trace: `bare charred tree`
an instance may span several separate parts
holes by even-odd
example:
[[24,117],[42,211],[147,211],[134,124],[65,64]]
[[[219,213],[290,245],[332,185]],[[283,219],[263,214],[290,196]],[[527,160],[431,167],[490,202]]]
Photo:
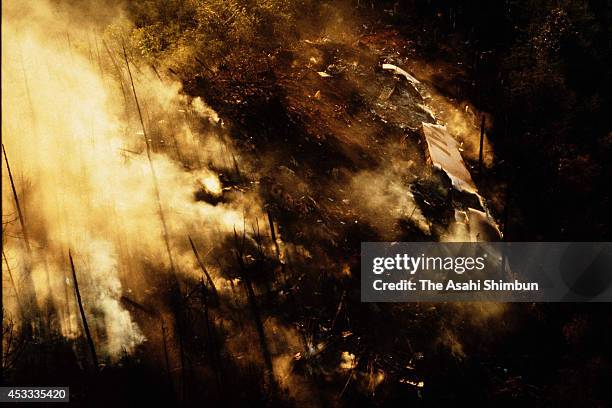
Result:
[[[26,321],[35,322],[39,322],[41,314],[35,299],[35,292],[34,285],[29,269],[25,275],[25,281],[21,292],[23,299],[21,299],[23,305],[22,310],[27,316]],[[4,144],[2,144],[2,149],[4,156],[14,201],[15,207],[17,211],[27,255],[26,264],[29,265],[32,253],[27,226],[17,191]],[[28,338],[32,336],[32,324],[23,324],[21,327],[24,337]]]
[[276,238],[276,234],[274,224],[272,213],[269,209],[267,212],[270,230],[271,235],[271,239],[275,247],[277,258],[281,268],[281,274],[284,281],[286,285],[285,266],[281,258],[281,254],[280,247]]
[[174,388],[172,379],[171,374],[169,359],[168,352],[166,336],[166,329],[163,318],[161,324],[162,341],[163,347],[164,357],[166,372],[168,379],[168,385],[171,393],[174,393]]
[[28,341],[28,339],[22,335],[23,330],[17,330],[18,324],[11,318],[7,316],[3,316],[2,333],[3,347],[1,348],[2,354],[0,359],[2,372],[2,380],[6,380],[6,370],[15,367],[16,364],[25,351]]
[[223,390],[221,378],[221,364],[217,341],[216,333],[210,320],[209,312],[208,291],[202,276],[200,280],[201,297],[202,307],[204,314],[207,336],[206,342],[207,346],[207,350],[211,361],[215,377],[219,398],[222,399],[223,395]]
[[256,327],[262,355],[270,387],[274,388],[275,385],[273,368],[271,354],[268,345],[263,324],[257,303],[256,297],[250,277],[246,270],[244,263],[243,255],[245,236],[243,232],[242,245],[239,241],[237,233],[234,227],[235,248],[234,251],[239,267],[240,275],[245,284],[249,306]]
[[69,249],[69,257],[75,289],[75,293],[79,309],[83,324],[84,331],[86,336],[88,345],[90,349],[91,354],[94,366],[94,370],[97,371],[99,366],[98,358],[96,352],[95,345],[93,341],[83,306],[78,284],[73,258]]
[[125,62],[129,77],[132,90],[140,121],[143,134],[143,138],[145,143],[148,162],[151,172],[156,199],[158,207],[158,211],[163,230],[163,237],[173,276],[173,280],[176,281],[176,272],[174,259],[170,247],[168,231],[167,225],[161,201],[159,185],[155,168],[151,154],[151,148],[143,118],[142,112],[136,91],[125,47],[123,44],[123,51]]
[[148,162],[150,167],[160,220],[162,224],[162,232],[171,271],[170,275],[171,283],[170,293],[172,302],[172,306],[175,310],[179,343],[179,350],[181,363],[183,399],[185,398],[186,378],[185,371],[183,333],[182,326],[183,322],[182,297],[178,280],[176,273],[176,269],[174,260],[170,246],[167,224],[162,206],[159,185],[155,168],[151,154],[151,149],[143,116],[132,75],[125,45],[122,43],[123,52],[125,63],[129,78],[143,134]]
[[106,51],[111,61],[111,62],[117,73],[119,83],[122,94],[124,100],[125,108],[126,120],[129,116],[127,112],[128,102],[127,93],[125,89],[123,79],[123,75],[121,70],[113,54],[107,44],[104,38],[102,41]]
[[17,209],[19,220],[22,231],[24,242],[29,255],[31,252],[31,248],[28,233],[25,222],[15,185],[11,169],[9,163],[8,158],[4,144],[2,144],[2,148],[4,156],[11,187],[16,209]]
[[188,236],[189,241],[192,249],[197,261],[211,288],[214,297],[217,302],[219,299],[218,293],[215,285],[207,269],[202,261],[195,245],[191,237]]
[[[6,265],[7,270],[11,284],[13,288],[15,294],[16,300],[21,317],[24,318],[24,310],[13,276],[9,263],[4,250],[2,250],[2,256]],[[4,299],[2,296],[2,309],[4,312],[4,308],[3,299]]]
[[479,155],[479,176],[482,177],[483,165],[483,149],[484,145],[485,123],[485,117],[483,114],[480,129],[480,134]]

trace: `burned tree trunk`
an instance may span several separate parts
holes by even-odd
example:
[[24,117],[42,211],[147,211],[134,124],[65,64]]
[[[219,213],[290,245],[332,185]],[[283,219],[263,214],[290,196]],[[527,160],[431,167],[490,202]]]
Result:
[[189,235],[188,237],[189,241],[194,254],[199,265],[202,270],[202,271],[205,276],[215,298],[215,301],[218,301],[219,299],[218,293],[215,285],[212,279],[200,257],[198,252],[193,241]]
[[163,237],[165,244],[174,280],[176,281],[176,273],[174,259],[170,248],[167,224],[165,218],[162,206],[158,180],[151,156],[151,149],[145,126],[139,101],[137,95],[127,56],[127,53],[123,45],[123,50],[125,62],[129,77],[131,86],[141,125],[146,148],[147,157],[152,176],[155,195],[158,207],[159,216],[162,224],[163,231]]
[[20,204],[18,194],[17,194],[11,169],[9,163],[8,158],[4,144],[2,144],[2,148],[4,156],[11,187],[15,204],[18,214],[18,216],[24,240],[28,254],[31,254],[31,248],[28,234],[22,210]]
[[162,320],[161,325],[162,337],[164,357],[167,377],[168,377],[168,385],[170,390],[172,394],[174,393],[174,389],[171,374],[169,359],[167,346],[166,335],[166,330],[165,325],[163,319]]
[[89,327],[85,313],[82,303],[81,296],[78,285],[73,259],[73,258],[69,249],[69,257],[75,289],[75,292],[78,305],[83,324],[84,330],[90,350],[92,358],[94,365],[94,370],[97,371],[99,364],[94,344]]
[[170,291],[172,302],[172,306],[175,310],[179,343],[182,379],[182,388],[183,400],[185,397],[185,376],[184,351],[182,323],[183,318],[182,303],[182,297],[176,271],[175,263],[170,246],[168,229],[161,201],[159,185],[156,172],[151,155],[151,149],[142,113],[128,59],[124,43],[122,45],[124,58],[140,122],[142,129],[146,150],[147,157],[152,177],[154,191],[157,203],[159,216],[162,226],[162,232],[171,271],[171,286]]
[[5,262],[9,276],[10,282],[13,287],[16,298],[16,300],[20,314],[22,318],[25,318],[24,309],[21,303],[21,300],[16,286],[8,260],[4,251],[3,249],[2,251],[2,256]]
[[483,149],[484,145],[485,123],[485,117],[483,114],[481,124],[480,138],[479,151],[479,176],[482,177],[483,163]]
[[270,386],[274,388],[274,374],[271,354],[268,345],[263,324],[257,303],[255,294],[251,280],[246,270],[244,263],[242,249],[239,245],[236,231],[234,228],[235,245],[236,247],[234,252],[239,265],[240,275],[245,284],[249,306],[256,328],[259,340],[261,350]]
[[281,257],[281,252],[280,247],[276,238],[276,234],[272,214],[269,209],[267,212],[270,229],[271,234],[271,238],[274,244],[278,262],[279,262],[281,269],[281,273],[285,286],[287,281],[285,266]]
[[207,337],[206,342],[208,353],[210,357],[213,368],[220,401],[223,397],[223,391],[221,377],[221,365],[219,352],[217,342],[216,333],[213,328],[210,321],[208,297],[207,289],[205,285],[203,277],[202,276],[200,281],[202,308],[203,308],[206,327]]

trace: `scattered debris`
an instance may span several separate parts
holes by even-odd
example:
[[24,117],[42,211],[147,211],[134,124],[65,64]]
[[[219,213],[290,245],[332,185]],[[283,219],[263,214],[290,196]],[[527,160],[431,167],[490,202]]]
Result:
[[423,381],[414,381],[402,378],[402,379],[399,380],[400,383],[407,384],[414,386],[418,388],[423,388],[425,384],[424,383]]
[[351,370],[355,368],[357,364],[356,363],[356,359],[354,354],[347,351],[343,351],[341,354],[341,359],[340,368],[344,370]]
[[436,167],[442,170],[447,174],[455,188],[460,191],[477,194],[477,189],[471,176],[464,163],[458,148],[458,144],[454,138],[450,135],[444,126],[422,122],[423,130],[428,147],[428,153],[432,163]]
[[394,74],[402,76],[409,82],[414,86],[421,83],[417,79],[401,68],[397,67],[398,66],[391,64],[385,63],[382,65],[382,69],[392,71]]
[[497,225],[492,218],[487,212],[480,211],[476,209],[470,208],[468,210],[468,224],[470,237],[472,242],[485,242],[498,241],[502,235]]
[[392,96],[395,91],[396,87],[394,86],[390,86],[392,87],[384,87],[379,96],[379,99],[382,101],[386,101]]
[[455,217],[452,229],[455,237],[463,241],[478,242],[493,242],[498,241],[503,237],[497,225],[490,215],[486,211],[482,211],[469,207],[466,211],[455,209]]

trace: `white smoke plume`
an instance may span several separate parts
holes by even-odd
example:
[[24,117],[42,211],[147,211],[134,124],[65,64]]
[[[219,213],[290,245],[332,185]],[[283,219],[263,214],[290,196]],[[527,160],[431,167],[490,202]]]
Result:
[[[6,173],[3,166],[3,227],[6,233],[4,250],[11,262],[18,292],[33,291],[36,306],[56,314],[60,333],[70,337],[80,334],[81,321],[76,304],[67,252],[71,250],[85,309],[101,352],[111,360],[130,352],[146,338],[121,301],[126,294],[142,300],[154,274],[167,273],[169,265],[153,176],[146,154],[146,145],[121,46],[121,29],[130,25],[118,15],[115,25],[105,32],[100,31],[93,20],[90,26],[65,9],[61,12],[46,1],[27,2],[3,1],[2,50],[2,121],[3,139],[23,211],[32,251],[28,255],[24,248],[24,235],[19,222],[8,217],[16,209]],[[195,263],[183,261],[182,253],[190,251],[186,236],[191,235],[209,243],[242,227],[244,221],[262,215],[256,193],[225,189],[218,173],[233,168],[232,159],[247,167],[223,136],[219,116],[200,99],[192,99],[182,94],[180,84],[168,78],[162,78],[151,68],[139,63],[127,43],[127,54],[141,108],[167,229],[170,249],[180,261],[177,267],[179,273],[196,275]],[[217,205],[195,200],[195,193],[200,190],[222,200]],[[17,301],[7,307],[17,313]],[[33,288],[26,287],[31,279]]]

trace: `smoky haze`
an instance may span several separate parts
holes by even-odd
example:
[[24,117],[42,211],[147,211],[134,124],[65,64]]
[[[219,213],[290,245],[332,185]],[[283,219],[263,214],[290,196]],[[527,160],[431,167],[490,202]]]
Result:
[[[31,304],[42,313],[55,313],[60,332],[69,337],[80,334],[80,319],[75,303],[67,255],[69,248],[73,255],[86,310],[95,322],[103,354],[113,359],[131,350],[146,339],[138,325],[122,305],[121,297],[128,294],[138,300],[145,296],[153,275],[169,273],[169,263],[153,178],[146,154],[146,146],[121,47],[122,35],[130,26],[117,8],[113,25],[106,33],[98,29],[111,20],[108,14],[98,22],[90,18],[91,27],[77,18],[88,10],[56,9],[48,2],[4,2],[2,37],[3,139],[24,215],[31,251],[27,252],[21,227],[14,216],[16,212],[6,172],[3,171],[3,225],[5,232],[4,252],[15,274],[18,290],[26,291],[24,282],[31,279],[33,284]],[[180,274],[198,274],[188,241],[188,234],[201,243],[215,241],[258,216],[263,219],[256,193],[224,191],[218,173],[240,159],[224,135],[217,115],[199,99],[192,99],[182,94],[180,84],[157,76],[149,66],[139,66],[128,54],[137,95],[143,111],[145,131],[152,147],[151,159],[156,174],[162,211],[166,220],[171,251],[175,253],[176,268]],[[224,202],[214,205],[193,199],[198,190],[214,196],[224,195]],[[7,307],[16,316],[19,312],[17,302],[8,300]],[[31,323],[41,326],[35,318]]]

